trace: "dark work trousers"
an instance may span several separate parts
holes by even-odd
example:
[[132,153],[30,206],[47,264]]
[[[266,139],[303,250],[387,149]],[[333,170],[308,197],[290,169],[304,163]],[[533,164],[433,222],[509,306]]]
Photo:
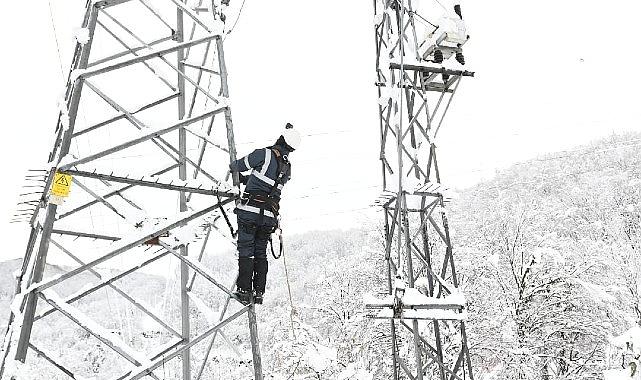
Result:
[[277,224],[276,220],[272,218],[264,216],[261,219],[260,215],[246,211],[237,209],[238,233],[237,245],[239,257],[239,271],[237,283],[237,289],[245,291],[251,291],[252,289],[257,293],[264,294],[268,269],[267,252],[267,245],[272,232]]

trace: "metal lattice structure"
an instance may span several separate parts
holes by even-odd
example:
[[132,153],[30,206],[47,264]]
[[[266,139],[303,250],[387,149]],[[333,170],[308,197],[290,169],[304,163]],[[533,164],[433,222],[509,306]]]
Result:
[[[448,190],[441,182],[437,157],[437,143],[438,133],[462,78],[474,75],[460,68],[447,68],[461,65],[448,58],[455,56],[457,61],[463,62],[462,47],[468,35],[460,36],[464,29],[446,30],[433,18],[424,1],[400,0],[374,0],[377,83],[379,98],[382,173],[384,190],[377,202],[384,211],[388,289],[384,299],[371,299],[366,306],[373,311],[371,317],[389,319],[391,332],[391,358],[394,379],[429,379],[454,380],[473,379],[465,326],[465,299],[458,289],[458,282],[445,207],[449,200]],[[462,16],[458,7],[449,11],[446,21],[456,26],[462,25]]]
[[[181,360],[181,379],[201,379],[217,335],[231,344],[221,328],[244,315],[248,314],[255,379],[262,379],[254,305],[242,306],[232,294],[235,277],[225,286],[218,275],[201,263],[211,234],[218,231],[230,238],[234,231],[227,216],[238,196],[238,176],[228,183],[228,165],[236,156],[223,44],[226,31],[223,3],[211,1],[190,8],[182,0],[89,0],[77,41],[48,166],[30,177],[43,185],[38,197],[24,203],[29,209],[22,213],[32,228],[16,287],[16,294],[3,346],[2,372],[11,377],[10,367],[25,361],[30,351],[70,378],[87,375],[86,370],[51,353],[56,342],[39,342],[36,332],[46,318],[59,318],[85,331],[87,339],[93,339],[104,356],[114,356],[114,366],[106,369],[114,379],[164,378],[157,373],[171,360]],[[96,321],[110,316],[111,310],[94,310],[87,300],[104,290],[130,303],[133,315],[154,321],[161,346],[148,347],[140,342],[130,344]],[[137,300],[124,282],[139,270],[156,266],[167,268],[176,267],[175,284],[168,281],[160,312],[145,301]],[[76,263],[73,268],[53,276],[45,274],[53,250]],[[194,290],[199,287],[220,301],[217,315]],[[73,294],[59,295],[62,285],[76,282],[85,284]],[[56,186],[72,186],[68,198],[56,192]],[[205,322],[195,320],[194,308],[211,317]],[[202,356],[194,357],[195,347]]]

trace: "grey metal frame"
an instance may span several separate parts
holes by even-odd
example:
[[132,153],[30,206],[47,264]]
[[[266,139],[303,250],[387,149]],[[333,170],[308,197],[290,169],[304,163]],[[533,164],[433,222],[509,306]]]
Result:
[[[448,302],[445,297],[459,290],[445,207],[449,200],[446,188],[442,185],[437,158],[437,135],[462,78],[474,76],[473,72],[437,67],[429,63],[417,63],[418,54],[412,54],[424,40],[414,21],[414,17],[422,17],[410,0],[373,0],[378,22],[375,27],[377,88],[379,97],[380,135],[381,148],[380,155],[383,183],[383,193],[377,202],[384,211],[386,273],[387,279],[386,300],[367,304],[373,318],[387,318],[390,322],[391,355],[393,366],[393,379],[438,379],[442,380],[473,379],[473,375],[465,328],[465,305]],[[403,296],[406,288],[414,290],[418,277],[426,278],[428,286],[421,292],[431,300],[423,304],[403,304]],[[457,332],[444,337],[443,324],[449,324]],[[413,348],[406,356],[398,348],[404,342]],[[410,180],[420,184],[415,188],[407,185]]]
[[[16,287],[16,300],[20,310],[12,310],[2,347],[1,379],[9,360],[25,361],[30,349],[69,377],[75,379],[73,371],[46,353],[34,340],[32,329],[34,323],[53,314],[65,317],[85,330],[132,364],[134,368],[117,378],[122,379],[159,378],[153,371],[169,360],[181,357],[182,380],[201,379],[217,335],[230,343],[222,330],[224,326],[246,314],[248,318],[255,379],[263,379],[254,304],[243,306],[229,289],[201,264],[209,239],[209,234],[222,213],[238,199],[238,176],[234,174],[231,185],[202,167],[207,146],[215,146],[229,158],[218,165],[223,168],[236,159],[236,154],[231,109],[226,100],[229,94],[222,36],[213,32],[200,15],[204,8],[193,11],[178,0],[161,0],[175,10],[175,28],[144,0],[106,0],[96,2],[88,1],[82,26],[89,30],[89,43],[76,45],[65,97],[69,119],[68,128],[64,124],[64,115],[60,114],[55,131],[55,141],[49,157],[52,166],[37,176],[39,200],[24,202],[28,207],[19,218],[29,217],[31,232]],[[174,339],[143,362],[127,348],[106,336],[78,312],[73,304],[100,289],[111,289],[161,326]],[[132,189],[178,194],[181,215],[147,228],[134,236],[112,236],[73,222],[78,213],[97,207],[105,207],[123,220],[126,214],[119,207],[141,208],[123,194]],[[173,257],[180,261],[180,297],[181,327],[176,329],[145,305],[128,294],[116,282],[165,257]],[[141,64],[169,88],[170,94],[147,99],[144,106],[132,111],[125,109],[115,97],[108,96],[98,83],[100,75],[123,70]],[[87,165],[122,150],[150,142],[160,149],[172,161],[162,169],[147,167],[143,176],[119,172],[102,173]],[[190,319],[190,296],[197,275],[223,293],[226,300],[217,323],[200,333],[193,331]],[[141,132],[137,137],[81,157],[72,156],[69,152],[73,139],[90,137],[93,132],[109,128],[123,119]],[[147,44],[115,15],[118,6],[140,6],[171,30],[171,35],[158,37]],[[89,89],[116,111],[117,115],[79,131],[74,129],[84,88]],[[55,172],[73,175],[74,192],[83,192],[93,199],[61,214],[49,193]],[[197,259],[188,257],[188,241],[175,245],[163,239],[164,234],[196,221],[203,221],[205,237]],[[157,238],[156,248],[143,260],[108,278],[95,270],[99,264],[143,246]],[[112,243],[92,260],[86,260],[73,253],[73,248],[55,239],[54,235],[66,236]],[[175,100],[177,105],[177,119],[160,128],[150,128],[141,121],[138,114]],[[50,244],[72,259],[78,266],[56,277],[42,280]],[[86,272],[98,278],[98,283],[64,299],[54,294],[52,287]],[[101,28],[123,48],[104,58],[89,60],[97,26]],[[216,116],[224,113],[225,146],[209,139]],[[207,74],[219,79],[217,92],[212,92],[200,84]],[[205,358],[194,358],[191,351],[194,346],[209,340]],[[195,160],[188,157],[188,135],[200,142]],[[168,78],[151,65],[152,59],[176,74],[175,79]],[[195,194],[210,199],[207,206],[193,206],[190,201]],[[90,181],[97,181],[112,187],[110,191],[101,193],[91,186]],[[207,135],[197,133],[189,128],[201,122],[208,124]],[[194,113],[197,96],[205,99],[205,109],[199,114]],[[165,138],[177,132],[178,147],[173,145]],[[116,197],[126,201],[127,206],[118,206],[113,201]],[[123,41],[134,38],[140,45],[133,47]],[[191,366],[198,363],[198,374],[193,378]],[[185,26],[192,26],[189,38],[185,38]],[[49,306],[37,308],[39,297]],[[192,59],[203,59],[194,64],[187,61],[190,54]],[[205,182],[195,181],[199,174],[206,178]],[[177,59],[173,64],[167,56],[174,54]],[[194,37],[197,29],[205,34],[201,37]],[[111,28],[104,21],[114,24],[119,28]],[[70,224],[56,225],[62,220]]]

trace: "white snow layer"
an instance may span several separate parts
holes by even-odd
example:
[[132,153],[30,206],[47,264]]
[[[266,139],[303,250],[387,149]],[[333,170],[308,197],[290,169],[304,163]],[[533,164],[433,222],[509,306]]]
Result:
[[[636,359],[632,359],[634,364],[639,365],[638,359],[641,354],[641,327],[637,326],[634,326],[619,336],[610,338],[609,340],[611,345],[619,348],[624,352],[629,354]],[[626,368],[624,369],[612,369],[604,371],[604,380],[628,380],[632,379],[641,380],[641,371],[636,371],[633,376],[632,368]]]
[[322,372],[330,366],[332,362],[336,360],[337,356],[337,352],[336,348],[331,347],[327,347],[319,344],[314,343],[310,345],[305,353],[304,358],[308,365],[314,369],[318,373]]
[[630,380],[634,379],[637,380],[641,378],[638,374],[634,376],[631,375],[631,369],[613,369],[604,371],[603,376],[604,374],[604,380]]
[[359,367],[356,363],[351,363],[338,375],[337,380],[373,380],[373,374],[364,369]]
[[145,366],[150,364],[149,360],[141,353],[129,346],[118,336],[110,332],[106,329],[98,324],[81,311],[68,304],[52,290],[48,289],[43,291],[42,293],[47,299],[51,301],[60,309],[66,313],[73,316],[81,325],[88,328],[103,339],[110,342],[110,344],[117,348],[142,365]]
[[626,350],[630,346],[632,347],[632,351],[637,355],[641,355],[641,327],[637,326],[633,327],[617,337],[610,338],[610,342],[613,346],[621,348]]
[[83,45],[89,42],[90,37],[90,33],[88,28],[78,28],[74,30],[74,39],[79,43]]
[[82,75],[86,72],[86,69],[75,69],[71,72],[70,77],[70,82],[73,83]]

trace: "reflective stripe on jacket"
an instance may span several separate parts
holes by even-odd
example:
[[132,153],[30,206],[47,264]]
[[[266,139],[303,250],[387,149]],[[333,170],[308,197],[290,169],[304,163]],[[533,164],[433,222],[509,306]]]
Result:
[[[237,160],[231,164],[231,169],[235,171],[242,172],[251,171],[244,191],[251,194],[269,194],[279,173],[278,163],[278,159],[272,149],[276,149],[283,156],[289,153],[283,148],[277,145],[275,146],[255,150],[248,155]],[[290,173],[288,173],[272,194],[274,198],[280,199],[282,187],[290,178]],[[239,205],[238,208],[257,213],[260,211],[248,206]],[[264,214],[272,217],[274,216],[267,212]]]

